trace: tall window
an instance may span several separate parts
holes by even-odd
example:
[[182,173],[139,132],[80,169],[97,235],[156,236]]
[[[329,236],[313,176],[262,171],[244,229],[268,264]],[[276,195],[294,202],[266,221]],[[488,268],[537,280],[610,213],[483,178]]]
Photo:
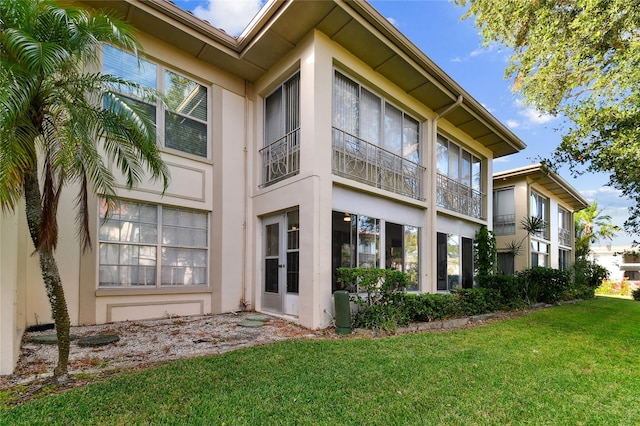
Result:
[[564,249],[560,249],[558,250],[559,258],[558,269],[564,271],[564,270],[568,270],[570,266],[570,257],[571,251],[569,250]]
[[[332,269],[343,267],[385,268],[405,272],[409,277],[409,283],[406,290],[418,290],[419,266],[419,228],[414,226],[398,224],[362,215],[334,211],[332,217]],[[334,277],[333,291],[340,289]]]
[[334,84],[334,104],[333,125],[336,129],[357,137],[363,141],[379,146],[387,151],[416,163],[420,163],[419,150],[419,125],[418,121],[336,70]]
[[482,192],[482,160],[442,135],[438,135],[437,144],[437,191],[436,202],[438,206],[460,213],[477,218],[484,218],[485,212],[484,200],[485,196]]
[[559,244],[566,246],[571,246],[571,236],[573,227],[572,224],[571,213],[563,208],[559,207],[558,209],[559,229],[558,231],[559,235]]
[[437,244],[436,248],[437,268],[437,290],[441,291],[445,291],[462,288],[473,288],[473,241],[472,239],[453,234],[441,233],[437,233]]
[[342,74],[336,70],[333,91],[333,147],[334,151],[332,171],[336,174],[380,188],[417,199],[421,199],[424,168],[420,166],[419,133],[419,122],[381,97]]
[[536,232],[535,235],[537,237],[549,240],[548,231],[549,218],[548,207],[548,199],[545,197],[537,193],[532,191],[530,199],[530,216],[538,218],[542,220],[545,225],[544,229],[540,232]]
[[493,230],[496,235],[514,235],[516,230],[515,221],[515,191],[513,187],[508,188],[502,188],[494,191],[493,204]]
[[156,90],[164,94],[163,102],[145,96],[139,91],[126,90],[121,87],[121,94],[129,101],[146,109],[157,124],[157,134],[164,147],[201,157],[208,157],[208,91],[206,87],[189,78],[146,60],[137,58],[133,55],[109,45],[104,45],[103,54],[103,72],[135,82],[150,89]]
[[[102,219],[99,234],[99,287],[134,287],[183,286],[188,285],[203,286],[207,285],[208,255],[208,214],[202,211],[120,200],[112,214],[107,220]],[[106,202],[102,199],[99,216],[103,217],[107,207]]]
[[299,142],[300,120],[300,75],[296,74],[279,87],[271,94],[265,98],[265,131],[264,148],[260,151],[263,159],[263,184],[267,185],[278,181],[299,172]]
[[482,183],[482,164],[481,159],[475,156],[448,139],[441,135],[438,135],[437,144],[437,169],[438,173],[475,191],[480,192]]

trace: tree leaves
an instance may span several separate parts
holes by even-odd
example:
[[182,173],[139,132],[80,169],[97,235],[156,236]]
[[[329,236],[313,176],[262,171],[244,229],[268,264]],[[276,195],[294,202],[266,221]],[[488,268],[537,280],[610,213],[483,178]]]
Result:
[[514,80],[514,90],[520,93],[526,102],[543,112],[565,115],[570,122],[561,142],[549,160],[549,164],[567,164],[574,174],[589,172],[603,172],[609,174],[609,184],[636,202],[625,226],[631,232],[640,233],[640,169],[636,166],[640,153],[640,33],[640,0],[542,0],[538,1],[456,0],[457,4],[468,7],[465,17],[474,17],[486,43],[501,43],[514,50],[504,74]]

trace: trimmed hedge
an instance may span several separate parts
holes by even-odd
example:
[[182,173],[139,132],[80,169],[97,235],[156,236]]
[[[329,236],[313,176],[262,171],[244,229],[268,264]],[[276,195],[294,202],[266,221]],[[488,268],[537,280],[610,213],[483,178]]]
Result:
[[381,269],[361,268],[341,268],[337,270],[338,280],[344,287],[352,290],[351,301],[359,307],[353,318],[353,326],[392,332],[399,326],[406,326],[412,321],[428,322],[483,314],[504,310],[515,310],[538,303],[550,304],[565,300],[593,297],[595,289],[606,275],[606,271],[598,265],[587,262],[577,262],[572,271],[562,271],[550,268],[536,267],[519,272],[515,276],[497,275],[477,276],[479,288],[455,290],[448,294],[408,294],[404,292],[408,281],[407,275],[401,272]]

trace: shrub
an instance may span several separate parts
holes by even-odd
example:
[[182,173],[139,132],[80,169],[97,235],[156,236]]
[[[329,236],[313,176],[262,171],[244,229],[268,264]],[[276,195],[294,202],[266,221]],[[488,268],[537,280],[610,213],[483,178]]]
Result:
[[590,295],[589,297],[593,297],[596,288],[602,285],[603,281],[609,277],[609,273],[607,269],[597,263],[588,261],[584,259],[577,259],[573,266],[573,274],[574,288],[578,289],[582,289],[585,294]]
[[364,328],[383,331],[387,333],[394,333],[399,326],[407,326],[411,320],[408,314],[402,308],[402,306],[394,304],[385,304],[383,305],[374,305],[363,308],[356,312],[353,322],[354,327]]
[[[338,280],[343,286],[356,292],[350,298],[359,308],[353,318],[353,326],[357,327],[394,332],[398,326],[407,325],[410,320],[402,303],[402,294],[408,282],[408,275],[398,271],[369,268],[338,268],[336,272]],[[365,293],[362,297],[360,293]]]
[[568,272],[546,267],[535,267],[519,272],[517,274],[521,281],[524,300],[529,304],[533,304],[538,302],[549,303],[553,303],[566,299],[566,293],[570,291],[572,287],[572,283],[570,275]]
[[430,322],[454,317],[457,315],[456,297],[451,294],[438,294],[424,293],[422,294],[404,294],[402,303],[408,315],[412,321]]
[[464,289],[455,291],[454,296],[456,297],[457,307],[457,313],[461,316],[470,316],[483,314],[493,312],[500,309],[500,294],[498,290],[486,288],[476,288],[474,289]]
[[525,306],[519,277],[512,275],[489,275],[487,276],[479,276],[478,281],[481,288],[491,289],[498,292],[498,309],[504,309],[508,310],[521,308]]
[[636,288],[632,293],[633,300],[640,301],[640,288]]
[[[338,282],[345,288],[350,289],[351,292],[356,294],[351,298],[356,304],[369,306],[385,304],[394,293],[403,292],[409,282],[407,274],[398,271],[372,268],[337,268],[336,273]],[[362,291],[365,295],[364,299],[359,295]]]

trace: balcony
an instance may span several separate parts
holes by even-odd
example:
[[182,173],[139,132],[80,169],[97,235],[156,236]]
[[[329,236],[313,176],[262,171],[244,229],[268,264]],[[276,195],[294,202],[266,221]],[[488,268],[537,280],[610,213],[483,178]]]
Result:
[[262,158],[263,172],[262,186],[267,186],[299,173],[300,163],[299,134],[300,129],[298,128],[272,143],[266,146],[259,151]]
[[478,219],[485,219],[485,213],[486,195],[468,186],[467,186],[438,173],[436,177],[437,194],[436,195],[436,204],[440,207],[459,213]]
[[333,128],[333,155],[332,172],[336,175],[345,177],[365,184],[419,200],[423,200],[422,195],[422,184],[425,168],[416,163],[343,131]]

